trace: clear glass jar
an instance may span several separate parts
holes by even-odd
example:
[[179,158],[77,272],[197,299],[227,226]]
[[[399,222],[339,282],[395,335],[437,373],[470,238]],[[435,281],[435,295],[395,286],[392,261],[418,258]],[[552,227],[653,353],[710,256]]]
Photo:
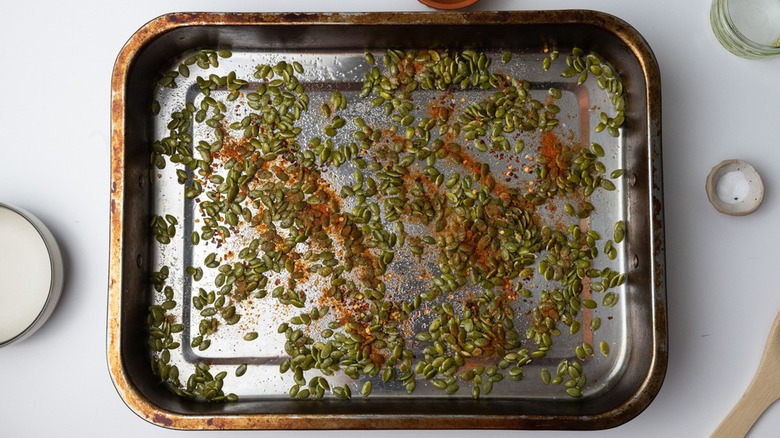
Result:
[[710,16],[712,28],[717,38],[725,48],[735,54],[744,58],[761,58],[774,55],[780,55],[780,0],[713,0]]

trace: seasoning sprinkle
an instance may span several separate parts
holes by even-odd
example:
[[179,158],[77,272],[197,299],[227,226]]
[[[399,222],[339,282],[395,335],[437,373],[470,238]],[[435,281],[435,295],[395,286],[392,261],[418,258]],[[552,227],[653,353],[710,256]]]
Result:
[[[494,55],[474,50],[389,50],[381,56],[365,52],[365,79],[358,93],[330,90],[312,94],[301,78],[305,66],[295,59],[256,65],[251,81],[232,71],[223,76],[203,71],[219,68],[219,60],[232,57],[231,51],[203,49],[160,78],[159,87],[175,88],[177,79],[192,77],[203,98],[166,115],[169,135],[154,142],[151,163],[161,172],[168,166],[195,209],[194,220],[160,212],[151,218],[149,229],[161,248],[178,242],[177,232],[187,230],[189,243],[199,246],[198,266],[186,267],[187,279],[199,290],[190,297],[195,319],[190,347],[202,352],[219,343],[218,330],[248,330],[242,338],[252,342],[262,336],[245,317],[255,302],[270,300],[293,313],[276,328],[286,353],[278,372],[291,375],[290,398],[313,401],[327,395],[350,400],[350,384],[334,385],[333,375],[362,382],[360,395],[368,398],[374,385],[395,384],[412,394],[420,384],[454,395],[467,386],[473,399],[489,396],[495,385],[521,384],[525,368],[548,356],[561,337],[578,335],[583,329],[583,312],[616,305],[626,275],[598,265],[618,257],[617,245],[625,239],[625,221],[616,222],[611,239],[600,245],[601,234],[588,228],[596,209],[593,195],[618,189],[606,176],[607,150],[597,142],[584,145],[562,139],[558,117],[566,101],[560,87],[541,92],[529,82],[492,67]],[[170,361],[184,326],[172,327],[170,312],[178,307],[166,266],[151,275],[151,284],[167,298],[149,308],[147,319],[153,371],[183,396],[210,401],[236,401],[236,394],[222,392],[226,371],[211,375],[210,366],[198,363],[185,383]],[[613,107],[600,113],[594,131],[619,136],[625,124],[626,93],[616,72],[598,55],[575,48],[556,72],[574,84],[594,83],[607,92]],[[561,362],[556,375],[541,367],[541,380],[578,399],[587,382],[581,361],[594,354],[592,345],[585,343],[575,346],[573,360]],[[399,261],[412,255],[417,283],[403,298],[397,294]],[[561,208],[568,218],[546,224],[539,212]],[[354,117],[353,106],[377,106],[377,117]],[[314,135],[302,134],[304,116],[320,122]],[[541,69],[548,72],[559,57],[557,49],[544,56]],[[478,90],[476,101],[457,103],[457,94]],[[420,330],[408,337],[409,321],[425,321]],[[498,170],[491,157],[507,157],[510,164]],[[437,97],[422,105],[417,97],[422,91]],[[193,125],[210,133],[193,141]],[[322,280],[317,292],[303,286],[313,279]],[[241,364],[234,370],[237,377],[244,375],[252,365]],[[511,51],[500,54],[502,64],[513,62]],[[598,316],[589,323],[593,332],[602,325]],[[588,284],[600,301],[583,294]],[[326,176],[338,173],[344,178],[335,184]],[[610,172],[611,180],[621,177],[622,169]],[[598,347],[605,357],[609,347],[602,341]],[[527,313],[528,325],[515,325]]]

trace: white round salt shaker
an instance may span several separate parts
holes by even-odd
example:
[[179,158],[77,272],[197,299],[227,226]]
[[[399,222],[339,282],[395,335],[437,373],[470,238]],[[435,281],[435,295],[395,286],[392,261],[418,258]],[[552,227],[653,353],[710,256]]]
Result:
[[706,191],[710,202],[716,210],[722,213],[735,216],[743,216],[752,213],[761,205],[764,195],[764,188],[762,180],[759,174],[751,164],[742,160],[726,160],[713,167],[707,178],[706,185]]
[[54,237],[45,225],[31,214],[21,209],[0,203],[0,348],[20,341],[30,336],[42,326],[51,314],[59,299],[63,285],[64,268],[60,250]]

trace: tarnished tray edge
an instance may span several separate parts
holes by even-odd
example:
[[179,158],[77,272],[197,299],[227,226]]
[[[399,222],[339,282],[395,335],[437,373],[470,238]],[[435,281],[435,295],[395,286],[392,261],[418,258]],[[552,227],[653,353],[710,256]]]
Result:
[[[372,429],[399,428],[461,429],[602,429],[618,426],[640,414],[652,401],[660,389],[666,372],[668,357],[661,151],[660,73],[656,60],[645,40],[629,25],[620,19],[602,12],[582,10],[560,10],[556,11],[480,12],[464,13],[349,13],[315,14],[174,13],[161,16],[145,24],[128,40],[116,59],[112,76],[112,119],[110,229],[107,342],[107,361],[110,375],[119,394],[128,407],[142,418],[156,425],[177,429]],[[184,415],[162,410],[141,394],[132,382],[122,363],[121,348],[122,247],[125,182],[124,154],[126,79],[139,50],[161,35],[181,27],[251,25],[260,23],[286,25],[309,24],[503,24],[551,24],[582,23],[604,28],[625,42],[640,62],[645,73],[648,107],[648,135],[650,175],[651,235],[655,256],[653,277],[655,304],[653,335],[655,354],[647,376],[634,397],[618,408],[599,415],[584,417],[515,415],[511,416],[397,416],[363,415],[358,416],[258,414],[214,416]]]

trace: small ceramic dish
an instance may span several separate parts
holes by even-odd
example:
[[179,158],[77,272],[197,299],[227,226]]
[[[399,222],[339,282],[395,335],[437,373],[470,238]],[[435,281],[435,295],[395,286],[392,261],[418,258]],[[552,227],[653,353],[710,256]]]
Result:
[[476,3],[479,0],[418,0],[422,3],[430,7],[438,9],[447,10],[461,9]]
[[710,202],[716,210],[722,213],[735,216],[747,215],[753,212],[761,205],[764,195],[764,187],[761,177],[751,164],[742,160],[725,160],[714,167],[708,175],[706,183],[706,191]]
[[0,300],[3,304],[0,308],[0,347],[18,342],[30,336],[42,326],[51,314],[59,299],[63,284],[63,262],[59,248],[52,234],[42,222],[26,211],[0,203]]

